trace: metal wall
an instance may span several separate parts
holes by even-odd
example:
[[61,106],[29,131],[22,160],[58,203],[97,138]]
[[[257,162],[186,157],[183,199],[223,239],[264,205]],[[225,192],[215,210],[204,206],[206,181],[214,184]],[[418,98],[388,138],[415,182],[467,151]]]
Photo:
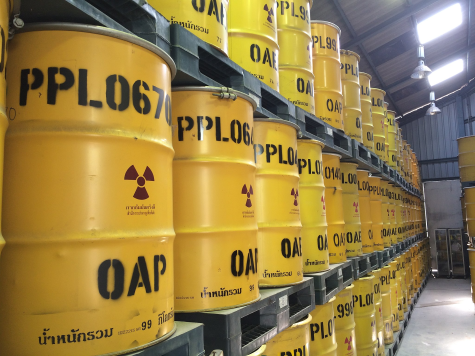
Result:
[[[461,123],[457,116],[457,101],[455,100],[440,108],[442,112],[434,116],[425,116],[402,126],[403,136],[408,142],[415,153],[420,164],[421,174],[421,179],[425,181],[430,180],[434,180],[451,179],[459,177],[457,154],[458,156],[457,139],[463,131],[459,131]],[[473,108],[475,111],[475,97]]]

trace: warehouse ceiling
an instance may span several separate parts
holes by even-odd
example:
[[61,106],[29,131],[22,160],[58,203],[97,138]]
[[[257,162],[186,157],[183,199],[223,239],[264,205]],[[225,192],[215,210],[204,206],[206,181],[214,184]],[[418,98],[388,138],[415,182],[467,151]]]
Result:
[[[403,115],[429,103],[430,86],[427,79],[416,80],[409,78],[417,63],[417,52],[418,40],[416,28],[417,24],[452,4],[458,3],[462,6],[463,20],[461,25],[444,35],[433,40],[425,45],[425,63],[433,71],[456,59],[463,59],[465,67],[463,72],[433,87],[437,99],[459,89],[475,76],[475,44],[471,43],[475,30],[472,0],[349,0],[315,0],[311,12],[311,19],[328,21],[337,24],[342,30],[340,41],[341,48],[357,52],[361,56],[360,71],[368,73],[372,76],[371,86],[383,89],[387,92],[386,99],[389,103],[389,108]],[[400,120],[404,123],[404,117]]]

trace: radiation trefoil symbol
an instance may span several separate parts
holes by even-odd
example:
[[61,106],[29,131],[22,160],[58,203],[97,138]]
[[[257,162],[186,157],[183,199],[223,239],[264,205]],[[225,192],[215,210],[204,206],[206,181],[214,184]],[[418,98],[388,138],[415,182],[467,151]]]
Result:
[[323,195],[321,198],[321,201],[323,205],[323,210],[326,210],[325,199]]
[[299,195],[298,193],[298,189],[296,189],[292,188],[291,193],[292,196],[294,196],[294,201],[293,205],[296,206],[298,206],[298,202],[297,199]]
[[145,200],[150,197],[148,193],[145,187],[146,181],[154,181],[154,176],[150,168],[147,166],[142,176],[139,175],[133,164],[127,170],[124,177],[124,180],[135,180],[137,183],[138,187],[137,187],[133,196],[136,199],[141,200]]
[[352,342],[352,337],[351,335],[349,339],[347,338],[345,339],[345,343],[348,343],[348,347],[347,350],[351,350],[352,348],[351,344]]
[[250,186],[248,191],[247,187],[245,183],[242,188],[241,194],[246,194],[247,196],[246,204],[245,204],[248,208],[252,207],[252,203],[250,198],[253,193],[253,189],[251,185]]
[[270,10],[267,4],[264,6],[264,10],[268,12],[268,14],[267,21],[271,23],[273,23],[272,18],[273,15],[274,17],[273,9],[271,6]]
[[359,212],[358,211],[359,202],[358,204],[358,202],[354,202],[353,205],[355,208],[355,213]]

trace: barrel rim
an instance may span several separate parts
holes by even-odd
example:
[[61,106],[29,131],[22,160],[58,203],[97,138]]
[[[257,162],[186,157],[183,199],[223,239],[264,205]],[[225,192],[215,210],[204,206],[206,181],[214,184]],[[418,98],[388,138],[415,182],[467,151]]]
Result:
[[363,75],[368,77],[370,81],[372,80],[372,76],[369,74],[365,72],[359,72],[360,75]]
[[339,162],[342,164],[352,164],[358,166],[358,164],[354,162],[350,161],[347,161],[344,159]]
[[329,152],[322,152],[322,155],[330,155],[339,157],[341,161],[342,156],[340,154]]
[[369,178],[373,178],[380,179],[381,181],[382,178],[378,176],[370,175]]
[[340,55],[343,54],[348,55],[352,55],[356,57],[357,57],[358,63],[361,59],[361,58],[359,54],[355,52],[350,50],[340,49]]
[[[172,92],[185,91],[199,91],[210,92],[221,93],[223,87],[204,86],[179,86],[177,87],[172,87]],[[239,97],[246,100],[252,104],[254,111],[257,109],[257,102],[250,96],[246,94],[231,88],[224,87],[224,88],[229,89],[230,89],[230,93],[235,94]]]
[[251,352],[248,356],[258,355],[264,352],[266,348],[266,344],[261,345],[258,349],[257,349]]
[[311,314],[307,314],[307,318],[306,318],[303,320],[295,323],[290,326],[290,328],[298,327],[302,326],[311,322],[312,318]]
[[397,113],[397,112],[393,110],[389,110],[388,108],[387,112],[390,112],[394,114],[395,117]]
[[301,137],[303,138],[298,138],[297,141],[298,142],[312,143],[320,145],[322,148],[325,147],[325,144],[322,142],[318,140]]
[[20,34],[25,32],[42,31],[59,31],[84,32],[107,36],[128,42],[139,46],[150,51],[163,59],[167,64],[171,72],[171,79],[173,80],[177,72],[176,65],[171,56],[162,49],[152,43],[141,38],[133,34],[104,27],[92,25],[74,23],[60,22],[39,22],[37,23],[33,23],[27,24],[16,33]]
[[301,133],[300,128],[297,124],[295,124],[289,121],[278,118],[253,118],[254,122],[270,122],[287,125],[292,127],[295,129],[296,129],[298,135],[302,134]]
[[327,21],[319,20],[313,20],[312,19],[311,24],[321,24],[328,25],[335,28],[338,32],[340,37],[341,35],[341,29],[335,24]]
[[375,278],[377,276],[373,275],[370,275],[368,274],[363,277],[361,277],[357,280],[371,280]]
[[475,135],[470,135],[472,136],[466,136],[458,138],[457,137],[457,141],[464,139],[471,138],[475,138]]
[[359,171],[366,172],[370,173],[370,170],[365,169],[361,168],[359,168],[358,170],[357,168],[357,173]]
[[386,91],[383,90],[379,88],[371,88],[371,92],[373,92],[373,90],[379,91],[383,93],[383,97],[384,96],[386,95]]

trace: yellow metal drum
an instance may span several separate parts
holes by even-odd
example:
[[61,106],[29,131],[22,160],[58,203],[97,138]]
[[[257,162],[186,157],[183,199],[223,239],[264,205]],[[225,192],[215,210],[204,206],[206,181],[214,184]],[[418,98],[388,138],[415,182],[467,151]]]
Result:
[[255,351],[252,353],[247,355],[250,356],[263,356],[266,349],[266,345],[265,344],[263,345]]
[[361,92],[359,77],[359,62],[360,58],[357,53],[347,50],[341,50],[340,53],[342,77],[343,109],[344,123],[345,134],[359,142],[363,143],[362,130],[362,115],[360,99],[360,90]]
[[399,301],[400,287],[397,276],[399,264],[398,264],[397,260],[393,260],[389,265],[391,273],[390,287],[391,293],[391,307],[392,321],[393,331],[400,331],[399,319],[398,308]]
[[357,354],[363,356],[367,355],[370,356],[377,355],[378,351],[378,344],[375,309],[374,292],[374,281],[376,277],[372,275],[358,279],[354,283],[353,298],[355,325],[356,323],[355,335]]
[[53,355],[116,354],[155,343],[171,335],[174,331],[173,242],[172,162],[173,158],[170,101],[171,80],[175,72],[174,62],[160,49],[137,37],[99,27],[68,24],[50,24],[31,27],[16,35],[9,45],[9,84],[7,102],[11,122],[5,143],[5,163],[3,231],[6,242],[0,264],[0,355]]
[[323,173],[322,150],[324,144],[318,141],[301,139],[297,144],[299,157],[298,164],[300,179],[299,183],[300,213],[302,228],[301,235],[302,239],[303,267],[304,273],[311,273],[323,271],[329,269],[329,262],[326,215],[325,204],[325,191]]
[[326,304],[320,305],[316,305],[314,310],[310,314],[312,317],[312,321],[310,325],[310,356],[337,356],[337,347],[335,331],[334,303],[337,297],[332,297]]
[[400,321],[404,319],[404,312],[408,312],[408,307],[407,303],[408,297],[406,279],[406,270],[405,266],[406,262],[405,263],[406,259],[405,253],[400,256],[400,266],[401,280],[402,302],[402,315],[400,309],[399,314]]
[[258,269],[260,286],[279,286],[293,284],[301,282],[303,278],[303,269],[299,199],[299,181],[297,151],[297,138],[298,126],[286,121],[278,119],[255,119],[254,126],[254,142],[257,170],[256,179],[256,214],[258,225],[258,237],[259,259]]
[[384,102],[385,91],[377,88],[371,88],[372,110],[373,127],[375,152],[379,158],[385,161],[387,157],[385,143],[386,143],[385,134],[385,123],[386,119],[385,115]]
[[403,226],[404,226],[403,213],[403,192],[401,188],[397,187],[395,188],[396,196],[396,210],[397,232],[397,241],[400,242],[404,241]]
[[229,57],[236,63],[269,86],[273,89],[279,91],[279,73],[278,69],[279,47],[277,43],[277,23],[276,18],[277,8],[277,4],[276,0],[256,0],[251,2],[241,1],[231,1],[229,4],[229,23],[228,27],[229,43]]
[[374,144],[373,129],[372,108],[371,95],[371,91],[370,82],[372,78],[369,74],[360,71],[359,76],[361,90],[360,91],[360,102],[362,114],[362,127],[363,143],[366,148],[372,151],[375,149]]
[[412,304],[413,292],[413,279],[412,270],[411,253],[409,249],[405,254],[405,263],[406,277],[407,297],[407,304]]
[[337,356],[351,356],[357,354],[356,348],[355,331],[354,309],[353,298],[353,291],[354,285],[350,285],[341,291],[336,295],[336,299],[333,304],[334,308],[335,322],[335,330],[337,345]]
[[280,93],[295,105],[313,114],[315,113],[314,90],[314,78],[312,62],[311,46],[312,42],[310,24],[310,15],[311,1],[307,0],[296,0],[291,3],[278,1],[277,4],[277,15],[278,43],[280,48],[279,57],[279,69]]
[[390,212],[391,207],[389,201],[389,182],[385,180],[381,180],[382,205],[382,213],[383,228],[382,232],[384,247],[391,247],[391,225],[390,218],[391,210]]
[[466,219],[468,227],[468,232],[471,237],[475,236],[475,187],[470,187],[468,188],[464,188],[464,198],[466,210],[466,214],[467,218]]
[[374,276],[373,283],[374,305],[375,309],[376,323],[376,329],[378,345],[378,349],[377,356],[384,356],[385,352],[384,341],[384,332],[383,311],[381,291],[381,280],[380,282],[381,274],[382,269],[373,270],[369,275]]
[[360,218],[359,196],[358,191],[357,164],[353,163],[341,162],[341,177],[343,193],[343,209],[345,225],[346,247],[346,253],[347,257],[354,257],[362,255],[361,227]]
[[384,332],[384,344],[390,344],[394,342],[393,329],[392,322],[391,291],[391,271],[389,265],[382,268],[380,277],[381,285],[382,308],[383,312]]
[[389,208],[390,209],[389,213],[390,217],[391,241],[391,245],[393,245],[397,244],[397,229],[396,208],[396,204],[395,189],[394,184],[390,182],[388,185]]
[[472,302],[475,303],[475,249],[473,248],[468,248],[469,262],[471,278],[471,284],[472,298]]
[[174,128],[173,145],[176,151],[173,167],[174,224],[177,235],[175,245],[175,279],[176,309],[181,311],[214,310],[249,303],[259,298],[258,288],[257,253],[257,221],[255,215],[255,174],[254,149],[250,138],[253,133],[253,113],[256,103],[248,96],[238,93],[234,101],[220,98],[221,88],[202,87],[173,88],[173,122]]
[[202,0],[198,1],[180,0],[167,1],[159,0],[150,0],[147,2],[160,13],[172,24],[179,24],[204,41],[209,43],[227,55],[228,53],[228,34],[227,30],[228,8],[229,0]]
[[344,130],[343,111],[343,101],[341,81],[340,42],[341,31],[338,26],[332,23],[324,21],[311,21],[312,49],[313,67],[313,71],[315,78],[315,91],[314,95],[315,103],[315,115],[319,118],[337,129]]
[[384,227],[382,217],[382,199],[381,178],[377,177],[369,177],[368,181],[370,185],[370,207],[372,226],[373,237],[374,251],[382,251],[384,248],[383,231]]
[[343,199],[340,166],[340,155],[328,153],[323,153],[324,182],[325,188],[325,202],[327,214],[328,233],[329,256],[330,264],[346,262],[345,229],[345,224],[343,210]]
[[310,325],[312,321],[312,317],[310,314],[301,320],[295,323],[268,341],[266,345],[265,355],[267,356],[296,355],[310,355],[309,346],[310,348]]
[[373,233],[371,215],[370,193],[369,172],[365,170],[357,170],[358,185],[359,199],[360,217],[361,223],[361,235],[362,249],[363,253],[369,253],[374,251]]

